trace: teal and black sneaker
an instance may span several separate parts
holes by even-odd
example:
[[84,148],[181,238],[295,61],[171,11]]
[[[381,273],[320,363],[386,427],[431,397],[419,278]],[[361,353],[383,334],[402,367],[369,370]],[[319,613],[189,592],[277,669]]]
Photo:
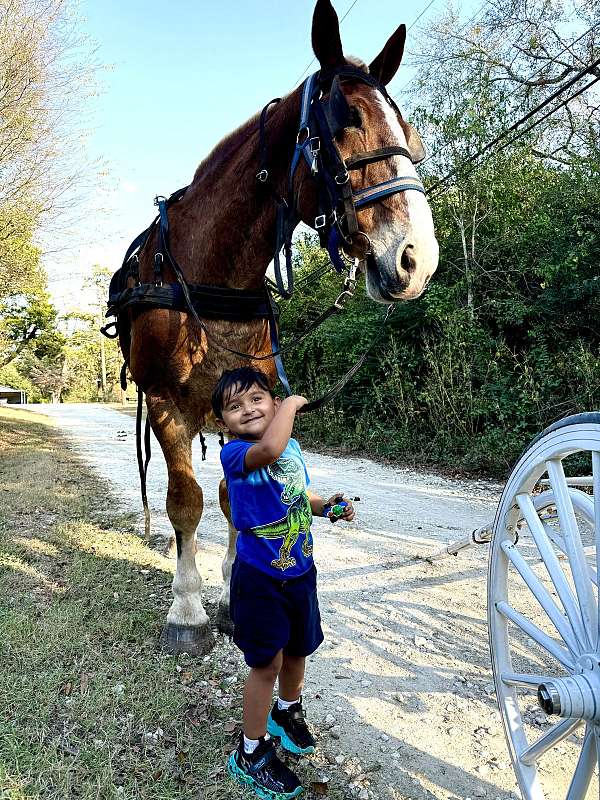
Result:
[[243,734],[241,734],[238,748],[230,755],[227,765],[227,769],[230,776],[240,783],[249,786],[261,800],[287,800],[298,797],[304,790],[296,774],[280,761],[276,754],[274,743],[272,739],[260,738],[258,748],[251,754],[244,753]]
[[277,702],[275,702],[267,720],[267,730],[271,736],[279,738],[284,749],[297,755],[306,755],[314,752],[316,743],[305,721],[305,715],[302,705],[302,696],[300,699],[286,710],[279,710]]

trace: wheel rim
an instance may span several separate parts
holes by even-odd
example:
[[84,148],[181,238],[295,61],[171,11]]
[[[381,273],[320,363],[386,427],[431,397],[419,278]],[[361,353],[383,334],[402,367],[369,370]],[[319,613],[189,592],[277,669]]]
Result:
[[[515,773],[525,800],[582,800],[586,797],[598,797],[598,765],[600,757],[600,638],[597,578],[600,565],[600,501],[593,500],[600,497],[600,423],[567,423],[535,441],[515,467],[504,490],[495,520],[488,579],[488,616],[490,644],[497,696]],[[576,453],[588,461],[594,491],[591,497],[584,488],[569,486],[564,471]],[[550,484],[541,494],[535,488],[545,474]],[[564,786],[556,780],[557,764],[563,767]],[[537,705],[544,722],[530,710]],[[536,731],[533,720],[545,729]]]

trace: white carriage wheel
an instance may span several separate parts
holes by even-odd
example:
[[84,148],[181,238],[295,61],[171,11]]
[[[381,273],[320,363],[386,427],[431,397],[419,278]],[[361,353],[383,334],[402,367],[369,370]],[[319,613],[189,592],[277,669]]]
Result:
[[[573,415],[549,427],[533,441],[514,467],[502,495],[495,519],[488,574],[488,628],[496,693],[515,773],[524,800],[584,800],[597,782],[600,759],[600,620],[597,576],[600,572],[600,412]],[[574,453],[589,461],[591,495],[569,484],[565,476],[563,460]],[[559,790],[555,781],[545,779],[545,772],[557,748],[570,750],[572,760],[564,789]],[[523,710],[537,700],[544,723],[552,725],[540,735],[529,736],[524,723],[532,721],[532,710]],[[543,515],[551,507],[556,509],[552,525]],[[540,494],[540,481],[546,473],[547,481]]]

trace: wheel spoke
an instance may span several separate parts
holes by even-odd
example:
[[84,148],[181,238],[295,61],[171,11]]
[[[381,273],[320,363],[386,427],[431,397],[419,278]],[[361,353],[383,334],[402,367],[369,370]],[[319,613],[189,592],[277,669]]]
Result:
[[588,639],[589,646],[593,647],[598,625],[598,613],[589,578],[587,564],[576,520],[572,502],[570,498],[562,463],[559,459],[553,459],[547,462],[547,468],[553,491],[560,523],[560,529],[566,546],[567,552],[585,631]]
[[532,765],[539,760],[541,756],[568,736],[578,727],[583,723],[578,719],[565,719],[555,725],[549,730],[544,733],[538,740],[519,755],[519,759],[523,764]]
[[[592,451],[592,458],[593,488],[594,510],[594,524],[596,555],[596,575],[600,576],[600,451]],[[598,615],[598,620],[596,646],[600,647],[600,586],[597,581],[598,591],[597,607]]]
[[496,604],[497,611],[510,620],[532,639],[538,643],[541,647],[549,653],[566,668],[572,673],[574,669],[574,664],[570,657],[569,653],[563,648],[553,639],[541,630],[541,629],[518,612],[507,603],[503,601]]
[[571,624],[573,630],[581,647],[585,648],[586,638],[578,606],[553,548],[548,539],[545,528],[539,517],[532,500],[528,494],[518,494],[516,499],[520,509],[527,523],[538,550]]
[[526,688],[536,691],[539,685],[552,680],[552,677],[532,674],[528,674],[507,672],[503,672],[500,677],[503,683],[509,686],[513,686],[517,687]]
[[513,544],[509,540],[502,542],[501,547],[517,570],[548,616],[559,634],[571,652],[575,656],[580,654],[581,650],[568,624],[568,620],[555,603],[549,593],[545,588]]
[[587,727],[582,748],[577,764],[566,798],[566,800],[583,800],[586,794],[593,775],[594,770],[597,763],[597,754],[596,737],[591,727]]
[[[558,550],[568,557],[566,547],[563,538],[546,525],[544,527],[549,540],[554,543]],[[595,586],[598,586],[598,577],[596,569],[594,568],[588,563],[587,568],[590,579]]]

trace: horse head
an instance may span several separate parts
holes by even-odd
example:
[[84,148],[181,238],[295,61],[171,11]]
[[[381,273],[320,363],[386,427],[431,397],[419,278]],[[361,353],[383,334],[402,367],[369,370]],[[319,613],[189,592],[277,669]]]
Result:
[[[317,0],[312,26],[312,46],[324,76],[329,72],[334,76],[323,97],[329,118],[334,121],[334,142],[345,164],[352,163],[353,157],[361,165],[348,173],[354,197],[366,196],[370,187],[387,186],[400,176],[406,177],[406,183],[421,186],[421,191],[413,188],[384,196],[362,207],[356,202],[356,215],[359,231],[346,237],[342,246],[347,255],[361,259],[366,275],[367,292],[373,300],[385,303],[414,299],[422,293],[437,267],[439,250],[430,209],[414,166],[426,156],[418,133],[404,118],[384,87],[393,79],[401,63],[406,36],[406,27],[402,24],[390,38],[379,55],[368,65],[343,55],[338,18],[330,0]],[[298,207],[302,219],[309,224],[315,219],[315,196],[307,180]],[[350,65],[369,76],[369,83],[343,73],[343,67]],[[407,155],[395,154],[381,158],[381,150],[388,147],[403,148]],[[356,154],[379,153],[380,157],[372,162]]]

